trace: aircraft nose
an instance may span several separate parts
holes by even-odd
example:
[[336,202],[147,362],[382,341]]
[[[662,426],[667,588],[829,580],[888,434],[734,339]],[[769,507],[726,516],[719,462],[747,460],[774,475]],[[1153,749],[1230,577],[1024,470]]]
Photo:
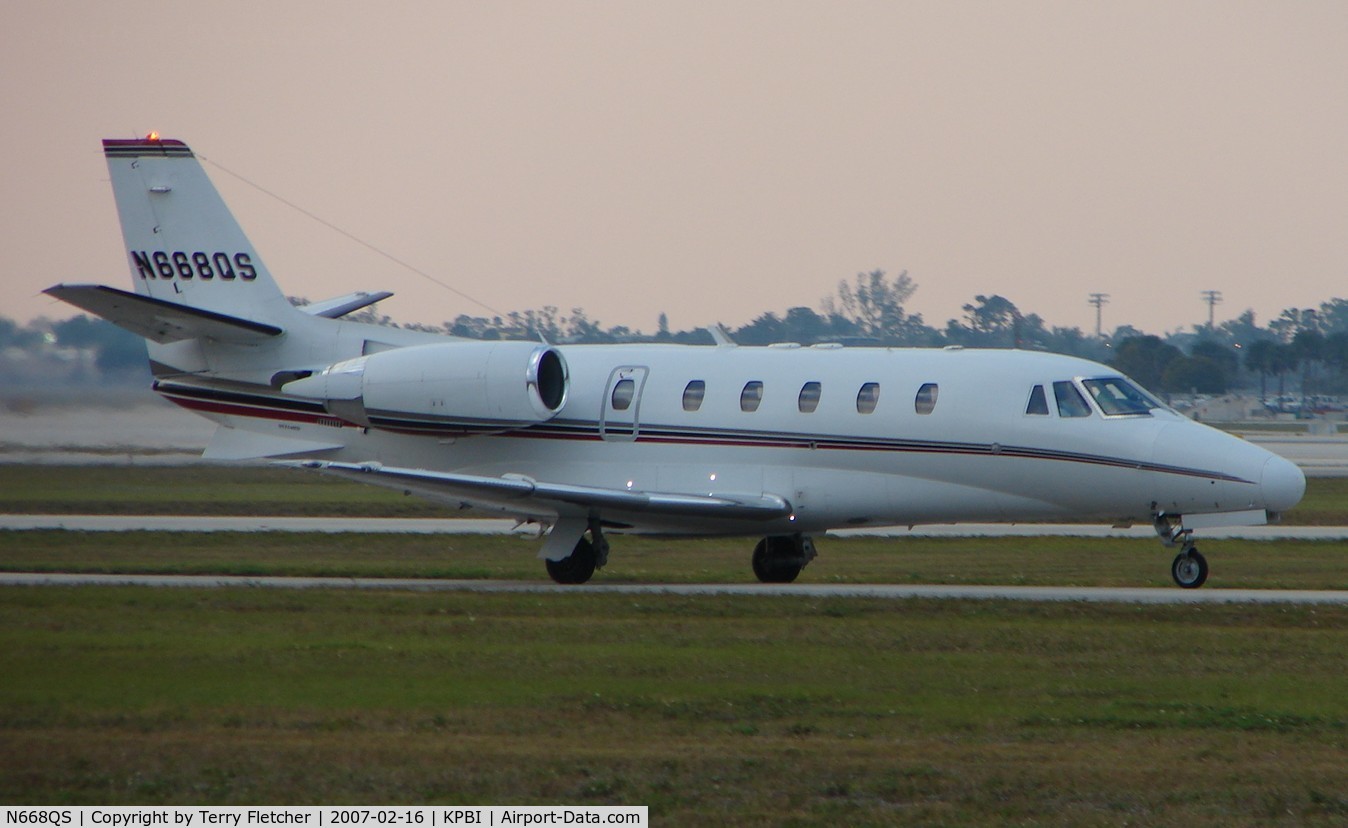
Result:
[[1292,508],[1302,499],[1306,485],[1304,473],[1294,464],[1281,456],[1273,455],[1264,464],[1260,480],[1265,508],[1271,511],[1282,512]]

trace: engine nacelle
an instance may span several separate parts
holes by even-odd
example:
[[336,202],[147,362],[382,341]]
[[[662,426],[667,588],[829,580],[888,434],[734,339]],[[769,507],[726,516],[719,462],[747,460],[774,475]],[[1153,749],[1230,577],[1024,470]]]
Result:
[[314,375],[282,385],[284,393],[324,401],[326,409],[335,416],[373,428],[434,433],[490,433],[544,422],[555,416],[565,403],[569,381],[567,365],[560,352],[550,346],[527,342],[485,342],[473,341],[412,346],[381,352],[337,363]]

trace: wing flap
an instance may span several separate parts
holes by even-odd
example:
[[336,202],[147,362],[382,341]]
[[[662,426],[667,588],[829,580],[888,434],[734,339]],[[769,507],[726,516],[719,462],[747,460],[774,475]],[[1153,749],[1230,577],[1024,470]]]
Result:
[[187,306],[102,285],[83,284],[75,285],[60,284],[46,289],[45,293],[107,320],[143,338],[162,344],[202,337],[235,344],[254,344],[283,334],[283,329],[272,325]]
[[793,507],[784,498],[769,494],[695,494],[631,491],[567,484],[547,483],[520,476],[491,477],[382,466],[377,463],[346,463],[326,461],[293,461],[285,464],[317,469],[353,480],[400,489],[432,499],[448,502],[486,502],[508,509],[511,503],[518,504],[520,513],[535,513],[542,510],[559,514],[576,514],[592,510],[640,513],[652,515],[766,521],[791,515]]
[[290,454],[313,453],[341,448],[343,444],[339,442],[323,442],[281,435],[264,434],[223,426],[218,427],[203,455],[203,459],[233,461],[274,457]]

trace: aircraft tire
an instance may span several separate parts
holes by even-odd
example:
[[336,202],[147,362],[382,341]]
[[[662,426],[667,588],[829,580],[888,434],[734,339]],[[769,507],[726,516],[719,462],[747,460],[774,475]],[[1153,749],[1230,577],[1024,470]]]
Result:
[[1189,547],[1182,551],[1177,555],[1172,563],[1172,577],[1175,583],[1182,588],[1191,589],[1200,587],[1204,584],[1209,573],[1209,568],[1205,558],[1196,548]]
[[752,558],[752,568],[757,579],[763,583],[791,583],[797,578],[804,565],[800,551],[790,538],[778,537],[765,537],[758,542]]
[[597,565],[597,557],[593,544],[583,536],[577,543],[571,555],[561,560],[546,560],[545,563],[548,574],[557,584],[574,585],[586,583],[592,577]]

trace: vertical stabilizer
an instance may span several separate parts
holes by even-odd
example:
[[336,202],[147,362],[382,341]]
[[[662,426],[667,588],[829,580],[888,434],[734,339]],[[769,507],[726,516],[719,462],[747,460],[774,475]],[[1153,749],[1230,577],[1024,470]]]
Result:
[[142,140],[103,140],[135,292],[156,299],[210,312],[283,326],[295,313],[187,144],[154,136]]

